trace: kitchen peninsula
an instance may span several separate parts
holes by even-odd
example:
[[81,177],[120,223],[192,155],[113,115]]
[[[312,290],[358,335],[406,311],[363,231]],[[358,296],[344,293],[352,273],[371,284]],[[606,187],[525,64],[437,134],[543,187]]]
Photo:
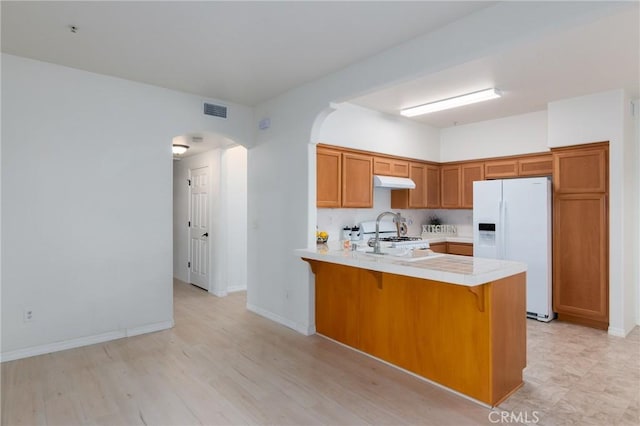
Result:
[[491,406],[499,404],[522,385],[522,371],[526,365],[525,264],[514,262],[443,254],[398,256],[369,254],[364,252],[344,250],[336,243],[295,251],[310,265],[315,277],[315,313],[317,333],[378,358]]

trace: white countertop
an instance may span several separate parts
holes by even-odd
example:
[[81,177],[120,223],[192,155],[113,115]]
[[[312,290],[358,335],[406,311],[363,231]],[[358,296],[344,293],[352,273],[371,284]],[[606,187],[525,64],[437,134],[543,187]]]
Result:
[[326,244],[320,244],[313,248],[295,250],[296,255],[306,258],[381,272],[389,273],[467,286],[476,286],[517,274],[527,270],[526,264],[519,262],[443,254],[436,254],[427,258],[411,261],[392,255],[383,256],[368,254],[362,251],[344,250],[339,242],[330,242]]

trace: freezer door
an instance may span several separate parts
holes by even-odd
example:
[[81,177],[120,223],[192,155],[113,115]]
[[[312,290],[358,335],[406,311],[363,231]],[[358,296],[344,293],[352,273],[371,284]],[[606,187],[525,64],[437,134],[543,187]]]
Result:
[[501,215],[502,183],[501,179],[491,181],[477,181],[473,182],[474,203],[473,210],[473,217],[474,257],[496,258],[500,258],[501,254],[501,245],[502,235],[500,213]]
[[551,304],[551,198],[550,181],[546,178],[521,179],[505,180],[503,184],[504,236],[504,247],[505,259],[523,262],[527,264],[527,311],[530,316],[543,320],[552,319]]

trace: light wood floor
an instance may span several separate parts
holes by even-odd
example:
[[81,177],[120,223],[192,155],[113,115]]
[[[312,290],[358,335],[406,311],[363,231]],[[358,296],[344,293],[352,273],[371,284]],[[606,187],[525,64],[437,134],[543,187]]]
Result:
[[[188,284],[176,282],[174,286],[176,327],[170,330],[10,362],[2,363],[2,425],[66,425],[89,424],[122,425],[194,425],[203,424],[348,425],[371,424],[455,425],[496,424],[500,414],[448,392],[317,336],[306,337],[245,310],[246,299],[242,292],[219,299]],[[549,324],[528,321],[528,366],[525,372],[525,386],[499,407],[510,415],[510,423],[565,424],[605,424],[636,425],[640,423],[640,332],[638,328],[626,339],[610,337],[603,332],[556,322]]]

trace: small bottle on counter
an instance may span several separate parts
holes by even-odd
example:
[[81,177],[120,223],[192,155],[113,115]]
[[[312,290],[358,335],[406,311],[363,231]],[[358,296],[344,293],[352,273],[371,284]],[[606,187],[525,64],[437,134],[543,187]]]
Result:
[[349,226],[345,226],[342,230],[342,238],[340,238],[344,241],[345,240],[350,240],[351,238],[351,229]]
[[359,241],[360,239],[360,228],[356,226],[355,226],[351,228],[350,233],[350,237],[351,241]]

